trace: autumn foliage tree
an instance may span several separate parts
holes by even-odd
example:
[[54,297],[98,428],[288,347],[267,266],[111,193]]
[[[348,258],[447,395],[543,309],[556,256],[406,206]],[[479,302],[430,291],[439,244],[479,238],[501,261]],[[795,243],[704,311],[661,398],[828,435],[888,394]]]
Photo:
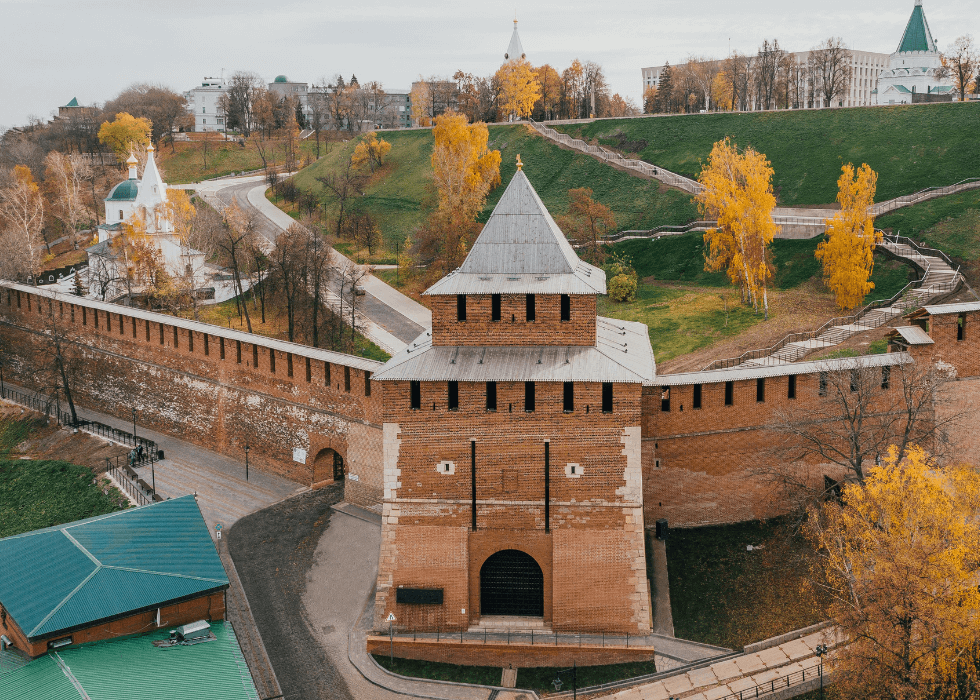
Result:
[[383,139],[378,139],[377,133],[372,131],[365,136],[357,145],[352,156],[353,165],[359,167],[362,165],[367,164],[372,172],[383,164],[384,159],[392,149],[391,144],[387,141]]
[[435,119],[434,146],[431,159],[438,198],[438,206],[416,232],[415,241],[417,257],[430,264],[429,271],[445,273],[457,267],[464,257],[469,241],[479,232],[480,226],[475,220],[492,188],[500,182],[500,152],[488,148],[489,133],[485,123],[469,124],[462,114],[447,111]]
[[43,234],[45,203],[39,186],[35,181],[31,171],[27,166],[18,165],[14,167],[10,184],[0,191],[0,273],[9,278],[16,279],[28,276],[35,278],[41,268],[44,242]]
[[831,594],[830,616],[845,635],[846,643],[837,650],[832,665],[837,693],[849,698],[917,699],[922,698],[975,698],[980,687],[980,589],[976,583],[980,563],[980,474],[975,467],[963,465],[941,469],[919,448],[912,447],[902,456],[894,447],[882,464],[871,469],[865,482],[845,485],[841,504],[832,502],[812,511],[806,530],[821,554],[817,578]]
[[150,138],[152,125],[148,119],[134,117],[128,113],[123,112],[116,115],[115,119],[110,122],[104,122],[99,129],[98,137],[101,142],[112,150],[120,162],[124,162],[131,152],[144,149],[151,144]]
[[615,228],[615,218],[613,213],[608,207],[593,199],[593,192],[591,188],[575,188],[568,191],[570,202],[568,213],[558,219],[558,223],[567,236],[584,249],[587,259],[594,264],[601,264],[605,257],[605,250],[601,238]]
[[715,144],[699,179],[704,188],[696,197],[703,217],[717,220],[718,226],[705,232],[705,271],[726,270],[733,285],[739,285],[743,297],[758,311],[760,307],[768,314],[767,286],[773,272],[769,247],[778,229],[772,218],[775,201],[771,183],[773,170],[767,158],[750,147],[741,153],[728,138]]
[[495,77],[499,87],[498,108],[501,117],[507,117],[511,115],[520,120],[530,115],[535,104],[541,96],[541,86],[538,80],[536,72],[525,58],[519,58],[504,63],[498,70]]
[[841,309],[853,308],[862,302],[865,297],[875,286],[870,280],[873,267],[873,252],[882,235],[874,229],[874,215],[872,209],[876,187],[877,175],[867,164],[863,164],[856,172],[852,164],[845,164],[838,182],[839,190],[837,199],[842,209],[827,222],[826,238],[818,245],[815,255],[823,264],[823,276],[826,285],[835,295],[837,305]]

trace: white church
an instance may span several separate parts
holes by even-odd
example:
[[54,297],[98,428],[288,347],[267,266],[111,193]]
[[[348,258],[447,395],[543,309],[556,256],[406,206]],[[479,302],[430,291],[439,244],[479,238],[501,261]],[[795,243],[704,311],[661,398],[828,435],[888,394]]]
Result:
[[915,0],[915,5],[897,50],[890,55],[888,68],[879,75],[876,90],[872,93],[876,105],[910,104],[914,102],[947,101],[951,98],[954,88],[950,79],[942,76],[940,53],[932,36],[922,6],[922,0]]
[[105,223],[98,226],[98,243],[86,249],[89,263],[88,271],[89,295],[105,300],[110,300],[129,293],[136,295],[142,292],[147,282],[131,279],[131,261],[126,258],[132,253],[122,246],[113,245],[113,241],[137,220],[145,221],[145,234],[149,243],[155,248],[166,271],[172,278],[178,278],[199,297],[213,303],[232,296],[220,281],[221,269],[206,262],[204,253],[188,246],[175,231],[167,212],[167,185],[163,181],[156,164],[153,146],[147,148],[147,160],[141,179],[137,173],[138,160],[132,154],[128,160],[129,177],[112,188],[105,200]]

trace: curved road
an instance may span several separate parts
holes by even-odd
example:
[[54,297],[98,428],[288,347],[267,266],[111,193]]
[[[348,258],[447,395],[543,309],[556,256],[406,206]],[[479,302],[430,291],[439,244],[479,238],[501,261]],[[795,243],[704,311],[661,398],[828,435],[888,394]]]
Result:
[[[387,304],[368,290],[359,300],[357,311],[360,315],[379,326],[406,345],[414,340],[426,329]],[[283,229],[250,202],[247,194],[261,184],[254,181],[241,183],[233,184],[215,191],[214,195],[226,205],[235,202],[240,208],[256,213],[257,232],[272,245]],[[341,285],[339,279],[333,278],[330,282],[330,291],[339,298]]]

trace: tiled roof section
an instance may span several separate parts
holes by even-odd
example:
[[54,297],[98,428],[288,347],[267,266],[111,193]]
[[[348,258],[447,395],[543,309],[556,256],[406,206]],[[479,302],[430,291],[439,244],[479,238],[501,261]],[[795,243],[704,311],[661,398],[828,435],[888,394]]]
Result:
[[0,540],[0,602],[30,638],[40,638],[135,611],[154,607],[189,596],[201,595],[225,588],[229,584],[194,496],[186,496]]
[[[537,194],[523,171],[519,170],[512,179],[460,268],[428,289],[425,294],[473,294],[518,292],[529,284],[547,282],[542,293],[566,293],[604,294],[606,290],[605,272],[581,261]],[[552,289],[567,290],[558,292]]]
[[980,302],[965,302],[939,305],[928,305],[921,308],[931,315],[939,315],[964,313],[980,311]]
[[928,26],[920,0],[917,0],[898,48],[897,52],[933,52],[938,51]]
[[135,201],[138,194],[138,181],[134,179],[119,182],[110,192],[105,201]]
[[643,383],[652,381],[657,373],[647,328],[644,324],[597,317],[597,346],[462,346],[458,347],[432,346],[431,335],[427,332],[394,357],[374,376],[374,380],[461,381],[482,381],[609,382]]
[[899,352],[864,356],[769,365],[741,365],[728,369],[661,375],[648,384],[660,386],[679,386],[749,380],[754,379],[818,373],[818,372],[844,370],[866,367],[891,366],[910,363],[912,359],[907,353]]
[[917,345],[934,344],[934,341],[924,330],[917,326],[908,326],[906,327],[898,327],[893,331],[901,336],[909,345]]
[[148,634],[68,648],[38,658],[23,667],[0,676],[0,700],[81,700],[82,696],[100,700],[174,700],[259,700],[230,622],[216,622],[210,627],[217,640],[208,643],[167,648],[154,648],[151,642],[168,637],[169,628]]

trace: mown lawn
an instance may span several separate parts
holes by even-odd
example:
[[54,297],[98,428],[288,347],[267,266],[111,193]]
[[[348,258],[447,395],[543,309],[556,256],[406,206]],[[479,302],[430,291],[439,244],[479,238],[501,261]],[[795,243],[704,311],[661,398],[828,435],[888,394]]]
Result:
[[[263,168],[263,162],[255,145],[251,139],[246,139],[244,146],[234,139],[224,141],[215,139],[208,142],[208,153],[204,153],[204,146],[201,140],[196,140],[174,143],[174,153],[168,144],[158,149],[156,158],[165,180],[171,185],[197,182],[206,179]],[[270,160],[281,164],[284,160],[282,143],[270,139],[267,143]],[[311,162],[315,156],[315,145],[310,138],[299,144],[300,160]]]
[[[388,656],[377,654],[374,658],[381,665],[392,672],[412,677],[485,685],[499,686],[502,679],[502,667],[462,666],[444,663],[395,658],[392,663]],[[655,665],[653,661],[599,666],[581,666],[577,668],[578,689],[623,679],[655,673]],[[556,677],[556,671],[572,667],[570,662],[567,667],[539,667],[518,669],[517,688],[533,690],[540,694],[555,693],[553,682]],[[571,673],[562,673],[562,691],[570,690],[572,686]]]
[[782,205],[823,204],[835,202],[841,163],[869,164],[878,174],[877,202],[931,186],[947,185],[969,177],[980,176],[980,140],[974,137],[980,124],[980,105],[955,103],[906,106],[752,113],[727,113],[598,121],[583,125],[559,125],[554,128],[587,140],[598,139],[600,144],[615,147],[620,141],[616,135],[623,132],[629,142],[647,142],[638,151],[639,158],[695,179],[715,142],[729,136],[741,147],[751,146],[767,156],[775,169],[773,184]]
[[980,260],[980,190],[973,190],[931,200],[887,214],[876,219],[875,225],[928,244],[964,261]]
[[[516,170],[516,158],[519,153],[524,164],[524,171],[553,216],[557,217],[568,211],[568,189],[580,187],[591,187],[594,199],[611,208],[616,217],[617,229],[641,229],[663,224],[683,224],[697,217],[696,208],[688,195],[661,187],[656,182],[635,177],[582,154],[563,149],[541,138],[524,126],[490,126],[489,147],[501,151],[501,185],[489,196],[480,218],[486,221]],[[387,249],[394,250],[394,242],[402,243],[423,219],[425,209],[435,203],[431,163],[432,131],[404,131],[379,134],[393,145],[385,166],[371,176],[363,197],[358,198],[357,206],[371,213],[379,221]],[[327,155],[295,176],[297,187],[322,193],[323,189],[315,177],[336,173],[353,151],[356,141],[337,146]]]
[[128,505],[124,497],[104,479],[96,479],[91,469],[63,461],[8,460],[0,458],[0,538],[120,510]]
[[676,637],[737,649],[745,645],[823,621],[828,602],[809,582],[810,567],[815,561],[815,552],[805,540],[790,531],[784,520],[758,521],[721,526],[671,530],[667,542],[667,552],[671,605]]

